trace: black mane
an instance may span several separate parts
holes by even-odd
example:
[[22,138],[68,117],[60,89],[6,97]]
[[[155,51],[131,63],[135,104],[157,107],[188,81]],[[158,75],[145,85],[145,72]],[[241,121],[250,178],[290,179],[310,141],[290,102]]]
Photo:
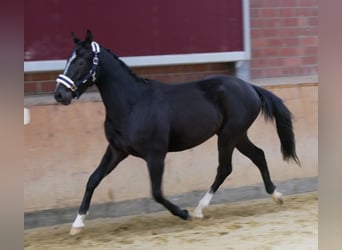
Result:
[[145,83],[149,83],[147,82],[151,79],[144,78],[138,75],[124,62],[114,53],[109,49],[101,47],[104,49],[114,57],[120,64],[125,70],[127,70],[130,75],[134,77],[137,81]]

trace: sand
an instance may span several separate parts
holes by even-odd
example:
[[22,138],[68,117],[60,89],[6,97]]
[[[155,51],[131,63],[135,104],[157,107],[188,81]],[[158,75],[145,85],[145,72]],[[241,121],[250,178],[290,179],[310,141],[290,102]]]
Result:
[[35,249],[53,250],[58,249],[71,249],[75,250],[84,249],[128,249],[132,250],[143,249],[168,249],[172,250],[193,249],[215,249],[267,250],[296,249],[305,250],[318,249],[318,196],[316,192],[284,196],[284,205],[276,205],[271,198],[212,205],[204,211],[205,217],[201,220],[183,221],[165,211],[157,213],[136,215],[127,217],[90,220],[86,221],[86,227],[81,234],[74,236],[69,235],[71,223],[50,227],[26,230],[24,232],[24,249],[30,250]]

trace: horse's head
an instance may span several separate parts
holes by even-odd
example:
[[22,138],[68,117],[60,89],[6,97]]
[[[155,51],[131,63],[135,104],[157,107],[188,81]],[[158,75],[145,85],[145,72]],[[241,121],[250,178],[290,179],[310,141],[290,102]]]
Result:
[[98,53],[100,52],[100,48],[98,44],[92,40],[92,33],[88,30],[84,41],[82,41],[78,38],[72,32],[72,37],[75,47],[70,56],[68,60],[63,74],[60,74],[56,80],[57,82],[54,94],[56,101],[66,105],[70,104],[72,99],[76,97],[78,98],[87,88],[91,86],[96,82],[97,72],[96,73],[98,62]]

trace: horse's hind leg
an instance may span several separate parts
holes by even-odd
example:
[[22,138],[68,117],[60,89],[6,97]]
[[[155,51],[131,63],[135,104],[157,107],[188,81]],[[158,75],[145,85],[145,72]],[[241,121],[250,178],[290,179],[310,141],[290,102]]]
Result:
[[85,225],[84,224],[85,218],[88,212],[89,207],[92,196],[95,189],[99,184],[103,178],[109,174],[118,164],[120,162],[127,157],[127,154],[116,150],[109,145],[98,167],[90,176],[87,183],[85,192],[76,218],[72,225],[70,233],[71,235],[75,235],[81,231]]
[[209,190],[205,195],[200,201],[198,205],[195,209],[192,215],[198,218],[203,218],[203,214],[202,210],[209,205],[212,198],[214,194],[227,177],[231,174],[232,170],[232,155],[234,148],[234,140],[230,139],[226,136],[219,135],[218,140],[219,165],[217,169],[217,173],[214,181]]
[[251,142],[247,136],[247,134],[245,134],[240,140],[238,144],[237,145],[237,149],[243,154],[249,158],[258,168],[261,174],[265,187],[267,193],[271,195],[275,202],[281,204],[283,203],[282,194],[278,192],[277,193],[275,186],[271,180],[267,164],[263,150],[257,147]]
[[164,160],[165,156],[160,156],[154,155],[150,157],[148,157],[147,162],[149,172],[151,180],[152,189],[152,193],[154,200],[162,205],[166,208],[174,215],[180,217],[180,218],[185,220],[189,218],[189,214],[187,210],[181,210],[180,208],[169,201],[163,196],[162,189],[162,178],[164,170]]

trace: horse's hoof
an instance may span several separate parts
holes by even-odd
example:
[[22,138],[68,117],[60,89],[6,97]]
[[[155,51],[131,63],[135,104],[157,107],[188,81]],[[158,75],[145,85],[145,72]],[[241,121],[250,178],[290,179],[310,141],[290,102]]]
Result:
[[279,192],[275,190],[272,195],[272,199],[278,204],[282,205],[284,202],[282,196],[283,195]]
[[72,227],[70,231],[70,235],[75,235],[81,233],[83,229],[83,227]]
[[191,217],[189,212],[187,211],[189,210],[181,210],[181,212],[179,216],[181,219],[186,220],[191,220]]
[[196,208],[191,215],[193,218],[199,219],[203,219],[204,216],[201,210],[197,208]]

